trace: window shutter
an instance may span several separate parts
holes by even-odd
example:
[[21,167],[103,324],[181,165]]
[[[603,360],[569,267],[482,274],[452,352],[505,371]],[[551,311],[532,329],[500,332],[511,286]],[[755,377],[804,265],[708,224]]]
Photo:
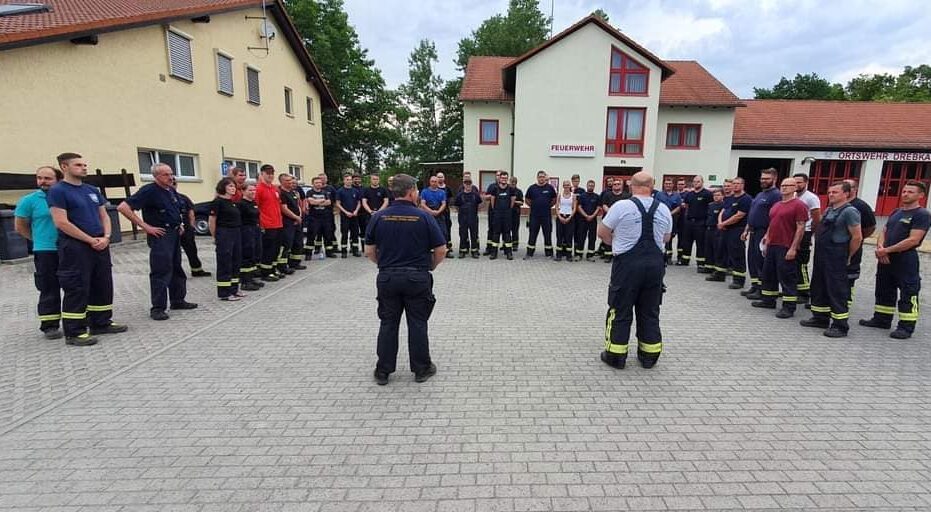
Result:
[[170,75],[192,82],[194,80],[192,58],[191,41],[185,37],[173,31],[169,30],[167,32],[168,47],[170,60]]
[[218,89],[219,92],[230,95],[233,95],[234,91],[234,86],[232,72],[232,59],[221,54],[217,54]]
[[260,104],[259,73],[257,70],[251,68],[247,68],[248,99],[248,101],[257,105]]

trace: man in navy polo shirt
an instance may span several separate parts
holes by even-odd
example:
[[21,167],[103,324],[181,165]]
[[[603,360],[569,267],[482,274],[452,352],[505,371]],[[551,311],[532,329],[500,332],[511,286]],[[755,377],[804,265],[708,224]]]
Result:
[[545,257],[553,257],[552,234],[553,224],[552,209],[557,199],[557,193],[554,187],[548,183],[546,171],[537,171],[537,182],[529,187],[524,196],[525,203],[529,206],[529,231],[527,247],[524,259],[529,259],[534,256],[537,238],[542,228],[543,234]]
[[[145,231],[147,244],[150,249],[150,290],[152,306],[150,312],[151,319],[160,321],[169,319],[167,312],[169,296],[172,310],[196,309],[197,304],[186,302],[186,278],[181,261],[181,239],[184,222],[181,212],[182,203],[177,193],[172,186],[173,174],[172,168],[163,162],[152,165],[151,172],[154,182],[145,185],[118,206],[118,211],[131,222]],[[142,218],[136,215],[134,210],[142,210]]]
[[17,204],[15,210],[15,229],[22,237],[31,241],[35,268],[35,283],[39,293],[37,311],[40,323],[40,328],[46,339],[52,340],[61,338],[62,334],[59,327],[61,318],[61,293],[57,275],[58,267],[57,241],[58,233],[51,216],[48,205],[47,191],[63,178],[61,171],[49,166],[41,166],[36,171],[37,190],[21,199]]
[[771,208],[776,204],[782,201],[781,191],[774,186],[779,173],[773,167],[761,171],[760,179],[761,191],[753,198],[747,218],[747,224],[744,229],[741,239],[749,243],[747,254],[747,263],[751,286],[749,290],[742,291],[741,295],[751,300],[762,300],[762,272],[764,256],[759,247],[769,225]]
[[365,256],[378,265],[379,271],[376,281],[380,324],[377,346],[378,361],[374,371],[374,377],[378,385],[387,385],[390,374],[396,370],[399,325],[402,313],[407,317],[410,366],[417,382],[424,382],[435,374],[437,370],[430,357],[428,331],[428,321],[436,301],[432,291],[433,279],[431,272],[445,259],[446,241],[435,217],[415,206],[418,196],[414,178],[405,174],[397,174],[390,185],[396,199],[389,207],[374,214],[367,229]]
[[347,249],[351,248],[352,255],[357,257],[361,256],[359,245],[359,221],[358,217],[361,206],[362,191],[352,186],[352,175],[345,175],[343,181],[343,186],[335,194],[336,205],[340,214],[341,244],[341,258],[347,258]]
[[732,180],[732,196],[725,198],[724,206],[719,214],[718,229],[722,231],[722,249],[727,255],[726,259],[729,273],[733,276],[732,282],[727,288],[734,289],[740,289],[744,287],[746,279],[746,247],[742,238],[743,230],[747,223],[747,217],[753,200],[744,191],[744,178],[737,177]]
[[53,221],[59,231],[58,245],[59,265],[58,274],[59,282],[64,294],[62,304],[62,326],[67,344],[78,346],[94,345],[98,341],[93,335],[126,332],[127,326],[112,322],[113,297],[112,266],[109,248],[111,229],[110,219],[105,206],[107,201],[96,187],[82,183],[87,174],[87,164],[81,155],[74,153],[64,153],[58,156],[58,161],[64,176],[63,180],[50,188],[48,194],[48,202]]

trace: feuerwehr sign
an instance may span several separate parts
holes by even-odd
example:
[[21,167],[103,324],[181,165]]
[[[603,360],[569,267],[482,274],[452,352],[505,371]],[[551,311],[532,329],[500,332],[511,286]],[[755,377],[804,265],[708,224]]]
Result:
[[596,149],[594,145],[588,144],[550,144],[550,157],[567,157],[588,158],[592,158],[596,156]]

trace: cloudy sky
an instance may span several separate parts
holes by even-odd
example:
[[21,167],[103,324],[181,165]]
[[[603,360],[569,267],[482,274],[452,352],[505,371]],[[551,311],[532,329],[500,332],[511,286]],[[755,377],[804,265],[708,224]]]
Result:
[[[554,28],[557,33],[599,7],[608,13],[611,23],[662,58],[697,60],[740,97],[752,97],[752,87],[771,87],[782,76],[792,77],[797,73],[815,72],[841,84],[858,74],[884,72],[898,74],[904,65],[931,64],[931,11],[926,0],[885,0],[881,2],[858,0],[601,0],[555,0]],[[422,37],[435,41],[440,59],[439,72],[445,79],[456,76],[454,61],[458,41],[468,35],[486,18],[506,11],[508,0],[345,0],[350,20],[391,88],[407,80],[407,57]],[[550,10],[550,0],[540,1],[545,12]]]

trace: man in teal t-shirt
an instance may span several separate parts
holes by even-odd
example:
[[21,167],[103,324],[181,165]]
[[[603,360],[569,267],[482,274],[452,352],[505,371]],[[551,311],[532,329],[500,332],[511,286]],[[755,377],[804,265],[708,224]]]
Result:
[[47,339],[59,339],[62,335],[59,326],[61,318],[61,301],[59,281],[57,276],[58,266],[57,240],[58,231],[53,222],[47,201],[46,192],[63,177],[60,170],[44,165],[36,170],[37,190],[21,199],[17,204],[14,214],[16,231],[23,237],[32,241],[35,270],[35,283],[39,293],[39,300],[37,309],[41,330]]

